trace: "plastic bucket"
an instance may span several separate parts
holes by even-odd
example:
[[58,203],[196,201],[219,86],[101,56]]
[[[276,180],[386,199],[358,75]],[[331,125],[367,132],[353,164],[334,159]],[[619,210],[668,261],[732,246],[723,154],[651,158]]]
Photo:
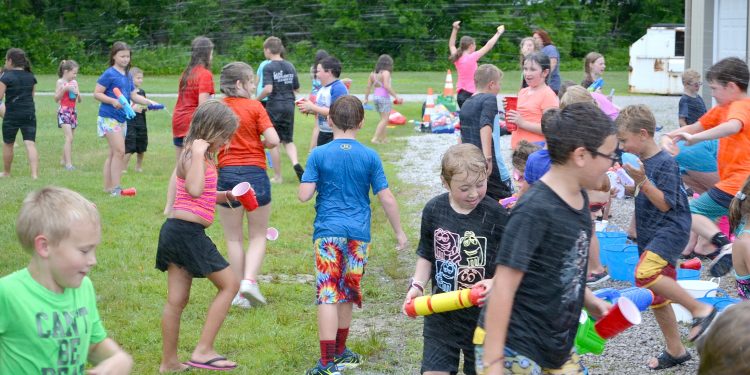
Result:
[[[705,280],[678,280],[677,282],[688,294],[697,299],[711,297],[716,297],[719,284],[719,278],[714,278],[709,281]],[[679,304],[673,303],[672,306],[676,317],[679,322],[690,323],[692,320],[692,315],[689,311]]]
[[[739,298],[731,298],[725,290],[721,289],[716,289],[707,292],[705,296],[696,300],[708,304],[712,305],[717,308],[720,312],[724,310],[728,307],[741,301]],[[707,296],[710,294],[716,295],[713,297]]]
[[700,270],[686,269],[682,269],[678,268],[677,271],[677,280],[700,280]]
[[613,245],[604,248],[604,253],[607,260],[608,268],[611,277],[616,280],[623,281],[627,281],[634,285],[634,277],[635,267],[638,261],[637,245]]
[[607,250],[616,251],[621,251],[623,247],[627,244],[627,236],[625,232],[611,232],[597,231],[596,235],[599,241],[600,257],[601,261],[604,266],[609,265],[609,260],[606,253]]

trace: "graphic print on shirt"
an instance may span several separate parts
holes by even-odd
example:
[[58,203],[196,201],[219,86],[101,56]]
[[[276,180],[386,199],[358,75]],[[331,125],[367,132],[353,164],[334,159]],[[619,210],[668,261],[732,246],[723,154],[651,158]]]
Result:
[[564,263],[562,267],[563,271],[560,276],[560,285],[566,285],[561,300],[563,306],[576,303],[579,297],[583,284],[577,281],[581,280],[586,270],[586,263],[588,255],[589,241],[587,233],[581,230],[577,239],[574,244],[574,248],[564,254]]
[[294,72],[288,73],[285,74],[283,70],[277,72],[273,72],[273,79],[275,82],[279,82],[281,84],[292,85],[294,80],[295,74]]
[[84,374],[84,370],[86,363],[82,360],[81,351],[79,347],[81,343],[81,336],[88,334],[89,323],[88,322],[89,316],[87,307],[82,307],[74,311],[62,311],[40,312],[36,313],[35,316],[37,335],[40,339],[53,340],[58,343],[56,368],[42,368],[42,374]]
[[435,273],[436,286],[444,292],[468,288],[484,278],[485,274],[487,241],[486,237],[479,237],[472,231],[465,231],[463,235],[451,232],[438,227],[434,232]]

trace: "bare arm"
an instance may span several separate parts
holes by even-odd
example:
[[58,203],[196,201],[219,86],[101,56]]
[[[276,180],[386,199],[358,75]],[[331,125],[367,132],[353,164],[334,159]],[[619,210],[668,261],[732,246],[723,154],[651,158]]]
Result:
[[495,287],[492,288],[486,313],[485,326],[486,335],[484,345],[484,354],[483,358],[486,374],[503,374],[503,364],[504,350],[514,297],[524,275],[521,271],[505,266],[497,266],[495,272],[494,281]]
[[208,142],[201,139],[195,139],[191,146],[191,154],[189,159],[185,158],[182,162],[183,167],[186,171],[185,176],[185,190],[191,197],[196,198],[201,196],[205,187],[205,164],[203,161],[207,150],[209,146]]
[[131,92],[131,100],[132,102],[146,106],[154,104],[159,104],[155,102],[154,102],[139,94],[138,95],[137,89],[136,89]]
[[94,98],[102,103],[109,104],[118,109],[122,108],[122,106],[117,99],[109,97],[105,94],[106,88],[100,84],[97,83],[95,87],[94,94]]
[[372,73],[368,76],[368,80],[364,95],[364,102],[368,102],[369,95],[372,89],[374,82],[373,75],[376,73]]
[[380,191],[377,195],[395,234],[398,242],[397,250],[402,250],[406,248],[407,242],[407,238],[402,228],[399,213],[398,204],[390,189],[387,188]]
[[6,85],[4,83],[0,82],[0,99],[1,101],[4,97],[6,90]]
[[54,98],[55,102],[59,103],[64,95],[68,93],[65,86],[61,79],[60,78],[56,83],[56,88]]
[[686,119],[683,117],[679,117],[678,120],[679,125],[681,128],[687,126]]
[[269,96],[273,91],[273,85],[271,84],[264,86],[261,92],[257,97],[256,100],[260,101],[261,100]]
[[[402,305],[402,311],[406,316],[406,305],[414,298],[424,295],[425,284],[428,282],[432,271],[432,263],[428,260],[419,256],[416,263],[415,271],[412,277],[412,284],[407,292],[405,299]],[[415,284],[421,286],[422,290],[414,286]]]
[[455,45],[456,43],[457,33],[460,27],[460,22],[462,21],[455,21],[452,25],[452,29],[451,34],[449,40],[449,51],[451,55],[452,55],[456,54],[457,50],[457,49]]
[[133,360],[131,356],[124,351],[110,338],[106,338],[101,342],[90,345],[88,356],[88,360],[95,366],[86,373],[95,375],[102,374],[130,374],[133,364]]
[[198,100],[198,105],[203,104],[203,103],[211,98],[211,94],[209,93],[199,93]]
[[485,159],[488,163],[492,163],[492,153],[493,149],[492,142],[493,144],[492,133],[492,126],[483,126],[480,130],[481,149],[485,157]]
[[689,146],[690,145],[703,141],[717,139],[733,135],[738,133],[742,130],[743,126],[742,122],[736,119],[731,119],[723,123],[710,129],[691,134],[687,133],[677,133],[675,138],[683,138]]
[[275,128],[271,127],[262,132],[263,138],[263,143],[264,147],[270,149],[275,147],[279,145],[280,139],[277,132],[276,132]]
[[392,88],[391,81],[391,73],[388,71],[384,71],[382,72],[383,82],[383,86],[389,93],[392,97],[397,98],[398,96],[394,89]]
[[487,53],[492,49],[498,40],[500,36],[504,33],[505,28],[504,25],[497,26],[497,30],[493,37],[489,39],[485,45],[480,49],[478,51],[480,57],[484,56]]
[[558,59],[556,58],[550,58],[550,72],[554,72],[555,69],[558,63]]
[[298,199],[302,202],[306,202],[311,199],[314,195],[316,188],[316,183],[312,182],[304,182],[300,184],[298,192]]

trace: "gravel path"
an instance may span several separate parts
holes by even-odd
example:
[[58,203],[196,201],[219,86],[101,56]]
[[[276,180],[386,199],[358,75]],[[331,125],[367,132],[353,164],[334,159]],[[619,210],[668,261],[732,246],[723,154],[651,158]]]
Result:
[[[585,362],[592,374],[643,374],[652,372],[645,367],[648,358],[657,355],[664,347],[662,337],[652,313],[648,311],[643,314],[644,320],[642,324],[628,330],[608,343],[602,356],[585,355]],[[444,191],[439,181],[440,159],[447,148],[456,143],[456,136],[444,134],[418,134],[407,138],[407,146],[398,165],[399,171],[398,178],[421,187],[421,194],[413,195],[409,201],[404,203],[421,207],[432,197]],[[621,107],[632,104],[647,104],[653,110],[658,125],[663,126],[663,131],[669,131],[677,127],[677,111],[678,97],[654,96],[615,97],[615,103]],[[633,199],[627,200],[614,200],[611,223],[626,229],[633,211]],[[697,354],[693,347],[684,339],[688,348],[694,359],[684,365],[659,372],[663,374],[696,374],[698,362]],[[510,165],[510,136],[504,136],[501,141],[506,165]],[[610,281],[600,284],[597,288],[610,287],[623,288],[631,286],[626,282]],[[723,288],[734,293],[730,280],[725,279],[720,283]],[[683,338],[687,337],[688,326],[681,323],[680,328]],[[419,225],[419,217],[406,219],[413,225]],[[708,279],[704,272],[703,279]]]

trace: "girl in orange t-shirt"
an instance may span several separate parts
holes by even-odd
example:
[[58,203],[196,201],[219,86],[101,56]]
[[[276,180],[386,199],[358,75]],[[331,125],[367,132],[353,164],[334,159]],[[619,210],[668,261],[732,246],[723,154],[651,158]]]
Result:
[[[218,190],[230,190],[240,182],[249,182],[254,190],[259,207],[252,211],[246,211],[238,201],[219,203],[218,210],[227,244],[229,261],[233,272],[242,280],[239,293],[234,299],[233,305],[249,309],[250,305],[265,304],[265,299],[260,291],[256,280],[265,254],[267,232],[271,206],[271,190],[270,181],[266,171],[266,156],[264,148],[275,148],[279,143],[279,137],[266,111],[260,102],[250,98],[255,91],[254,76],[252,68],[245,63],[235,62],[227,65],[222,69],[220,81],[220,91],[227,96],[223,100],[236,114],[239,120],[239,125],[228,146],[222,149],[218,155],[219,167]],[[248,222],[248,241],[247,254],[243,250],[244,241],[243,226],[243,219],[246,215]]]
[[518,143],[524,139],[530,142],[546,142],[541,127],[541,119],[545,110],[559,107],[559,99],[552,89],[546,84],[550,71],[550,59],[543,52],[534,52],[524,58],[523,70],[524,78],[528,86],[520,90],[518,94],[517,110],[506,113],[507,120],[516,123],[519,128],[512,133],[511,146],[514,150]]

